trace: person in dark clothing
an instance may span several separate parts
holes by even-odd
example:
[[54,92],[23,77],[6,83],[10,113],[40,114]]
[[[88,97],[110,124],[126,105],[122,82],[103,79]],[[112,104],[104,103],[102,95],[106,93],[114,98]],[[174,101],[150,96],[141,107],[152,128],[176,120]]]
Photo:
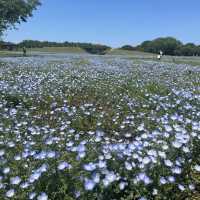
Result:
[[26,56],[27,54],[27,52],[26,47],[23,47],[23,56]]

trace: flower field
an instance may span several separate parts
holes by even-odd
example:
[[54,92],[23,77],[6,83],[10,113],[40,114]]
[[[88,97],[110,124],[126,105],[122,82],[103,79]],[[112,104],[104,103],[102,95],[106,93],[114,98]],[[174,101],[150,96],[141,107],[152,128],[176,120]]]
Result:
[[0,58],[0,199],[5,200],[9,199],[20,200],[30,199],[37,200],[72,200],[76,199],[85,200],[169,200],[200,199],[200,81],[200,67],[181,64],[165,63],[140,59],[136,61],[121,56],[51,55],[46,55],[38,57],[16,58]]

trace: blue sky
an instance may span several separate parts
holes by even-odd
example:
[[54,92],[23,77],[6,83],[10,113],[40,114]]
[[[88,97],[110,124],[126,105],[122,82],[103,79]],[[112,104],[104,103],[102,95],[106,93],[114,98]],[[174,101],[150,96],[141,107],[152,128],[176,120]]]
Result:
[[3,38],[8,41],[17,42],[27,39],[56,41],[61,42],[61,41],[86,42],[101,43],[116,47],[126,44],[136,45],[145,40],[156,38],[156,37],[173,36],[185,42],[193,42],[200,45],[200,14],[199,10],[200,6],[200,0],[117,0],[42,0],[42,5],[38,10],[34,12],[34,17],[29,19],[27,23],[24,23],[18,26],[18,30],[14,30],[8,31]]

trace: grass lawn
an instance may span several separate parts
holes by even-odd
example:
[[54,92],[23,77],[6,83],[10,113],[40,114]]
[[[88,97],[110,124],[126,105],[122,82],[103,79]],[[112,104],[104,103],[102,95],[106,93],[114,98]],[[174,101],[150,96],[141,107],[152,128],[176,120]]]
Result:
[[23,56],[23,53],[19,51],[0,51],[0,57],[18,57]]
[[27,49],[28,51],[33,52],[40,52],[55,53],[86,53],[83,49],[76,47],[46,47],[42,48],[37,48]]

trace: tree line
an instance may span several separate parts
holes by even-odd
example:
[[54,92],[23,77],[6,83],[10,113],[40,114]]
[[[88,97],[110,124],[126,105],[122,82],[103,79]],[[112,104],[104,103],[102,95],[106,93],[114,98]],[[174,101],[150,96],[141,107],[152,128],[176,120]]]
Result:
[[136,50],[145,52],[154,53],[158,54],[161,50],[165,55],[180,56],[200,56],[200,46],[192,43],[183,44],[182,42],[172,37],[166,37],[164,38],[158,38],[151,41],[145,41],[141,43],[141,44],[135,47],[132,47],[128,45],[121,47],[121,49],[132,50]]
[[[160,38],[150,41],[145,41],[141,43],[141,44],[137,46],[125,45],[120,48],[120,49],[124,50],[133,51],[139,51],[153,53],[158,54],[161,50],[165,55],[182,56],[200,56],[200,46],[196,45],[192,43],[183,44],[182,42],[172,37],[167,37],[165,38]],[[72,42],[53,42],[47,41],[29,40],[25,40],[17,44],[15,44],[15,49],[20,49],[24,47],[27,48],[34,48],[55,47],[77,47],[82,49],[89,53],[94,54],[98,54],[102,55],[107,53],[112,48],[110,47],[105,45],[88,43]],[[1,41],[0,42],[0,48],[6,44],[5,42]]]
[[[127,45],[123,46],[120,48],[124,50],[135,51],[140,51],[158,54],[161,50],[165,55],[180,56],[200,56],[200,46],[196,45],[192,43],[183,44],[182,42],[172,37],[166,37],[164,38],[158,38],[151,41],[145,41],[140,44],[140,45],[133,47],[135,46]],[[86,52],[94,54],[105,54],[112,48],[110,47],[105,45],[86,43],[62,42],[64,43],[44,41],[25,40],[20,43],[16,45],[20,48],[24,47],[29,48],[33,48],[54,47],[78,47],[85,50]]]
[[36,48],[53,47],[77,47],[82,49],[89,53],[94,54],[104,54],[112,48],[110,47],[105,45],[97,44],[87,43],[71,42],[67,42],[67,41],[62,43],[56,42],[43,41],[31,40],[25,40],[17,44],[18,49],[19,48],[24,48],[22,47],[29,48]]

